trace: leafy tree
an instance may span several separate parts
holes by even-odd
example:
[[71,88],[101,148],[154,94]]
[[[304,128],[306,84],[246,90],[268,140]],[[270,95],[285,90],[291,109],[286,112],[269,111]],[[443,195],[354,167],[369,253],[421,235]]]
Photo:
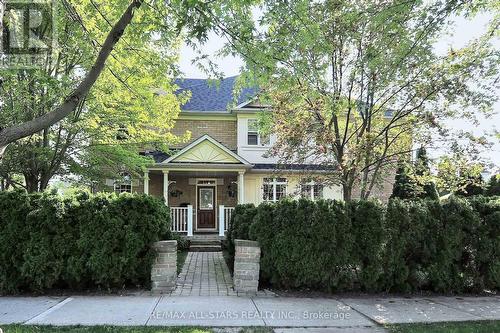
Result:
[[500,175],[492,175],[486,187],[485,191],[485,195],[488,196],[500,196]]
[[411,174],[411,167],[406,164],[408,163],[400,162],[397,169],[395,178],[395,182],[393,186],[393,190],[391,198],[410,199],[415,198],[417,190],[417,185],[414,179]]
[[[121,167],[136,171],[150,160],[137,155],[137,150],[143,145],[153,143],[160,145],[168,144],[175,139],[169,132],[179,111],[179,99],[173,95],[174,88],[166,75],[173,62],[159,44],[158,50],[153,47],[149,32],[131,25],[128,32],[121,38],[122,44],[116,46],[106,68],[101,74],[86,98],[63,120],[9,146],[0,165],[0,175],[7,180],[19,173],[23,175],[25,188],[29,191],[43,191],[53,176],[76,172],[94,179],[118,172]],[[37,70],[12,70],[3,72],[4,109],[5,121],[20,119],[33,119],[44,115],[57,104],[64,103],[64,98],[74,90],[79,82],[75,80],[79,72],[90,70],[96,50],[92,45],[97,45],[105,25],[98,25],[114,15],[103,7],[93,7],[88,3],[81,2],[75,5],[59,6],[59,12],[55,17],[57,26],[62,27],[58,42],[59,47],[56,52],[46,59],[47,66]],[[162,95],[154,94],[152,88],[161,89]],[[120,130],[128,133],[127,137],[119,137]],[[135,20],[141,20],[141,14]]]
[[417,181],[421,187],[420,193],[416,196],[422,198],[438,199],[439,195],[435,184],[430,173],[429,161],[425,147],[420,147],[417,151],[415,165],[415,172]]
[[482,179],[481,173],[483,172],[484,167],[482,163],[479,163],[462,152],[455,152],[454,154],[442,157],[437,165],[437,176],[435,178],[437,186],[442,194],[453,193],[465,195],[466,187],[470,184],[475,185],[479,185],[478,181]]
[[496,33],[492,30],[459,50],[451,50],[443,56],[433,53],[433,43],[447,29],[451,16],[473,14],[483,9],[494,10],[490,3],[405,1],[401,2],[345,1],[310,1],[306,0],[278,1],[267,0],[262,3],[263,12],[257,28],[251,17],[236,15],[231,28],[238,27],[248,39],[232,38],[227,52],[240,52],[245,59],[248,75],[244,79],[262,86],[261,103],[272,106],[272,130],[277,133],[277,140],[270,154],[287,163],[319,163],[336,171],[330,180],[343,186],[344,199],[351,200],[354,188],[359,186],[361,198],[368,198],[377,184],[394,169],[400,156],[409,153],[414,142],[425,142],[448,133],[441,120],[445,118],[473,116],[466,112],[468,106],[473,106],[480,112],[488,113],[497,97],[493,87],[497,85],[499,54],[489,43]]
[[[106,61],[117,43],[123,35],[127,27],[133,19],[135,10],[142,5],[142,0],[133,0],[129,3],[125,3],[125,9],[120,8],[119,17],[106,35],[104,41],[101,45],[97,56],[91,68],[85,74],[80,83],[68,95],[64,96],[63,101],[56,107],[44,114],[40,115],[28,120],[24,119],[20,122],[16,119],[13,122],[12,119],[1,119],[0,140],[0,157],[2,157],[7,145],[20,139],[39,132],[63,119],[72,113],[85,99],[89,91],[95,83],[105,66]],[[2,0],[0,13],[2,16],[0,19],[3,23],[4,5]]]
[[[180,110],[179,106],[188,96],[174,94],[176,88],[172,81],[178,72],[175,65],[181,38],[205,40],[207,31],[217,26],[214,22],[201,19],[208,12],[222,6],[222,2],[211,2],[211,8],[196,0],[187,4],[181,1],[173,1],[167,5],[160,1],[152,1],[143,6],[141,1],[98,2],[90,1],[64,2],[56,16],[59,29],[59,50],[47,59],[48,66],[37,70],[18,70],[2,71],[2,97],[3,107],[0,119],[0,147],[3,140],[27,123],[32,124],[36,130],[23,139],[16,137],[5,152],[0,168],[0,176],[8,184],[26,187],[27,191],[40,191],[45,189],[52,178],[57,175],[76,174],[83,176],[83,180],[93,182],[116,174],[125,169],[133,174],[152,161],[137,154],[138,150],[151,148],[167,150],[169,145],[185,138],[172,135],[170,131]],[[126,30],[114,44],[99,73],[93,73],[91,87],[78,94],[78,103],[68,104],[67,97],[79,89],[81,79],[85,80],[95,68],[94,60],[107,44],[111,22],[119,22],[124,11],[130,15]],[[46,118],[52,114],[50,124],[41,120]],[[13,181],[23,174],[24,182]],[[40,127],[41,122],[47,126]]]
[[481,174],[477,174],[479,175],[468,175],[464,177],[463,185],[461,187],[456,193],[457,195],[466,197],[483,194],[484,192],[484,183],[483,178]]

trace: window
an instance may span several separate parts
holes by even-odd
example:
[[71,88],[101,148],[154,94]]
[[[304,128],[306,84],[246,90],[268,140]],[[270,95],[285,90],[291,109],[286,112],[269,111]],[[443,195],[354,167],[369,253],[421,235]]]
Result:
[[247,141],[248,145],[258,145],[258,125],[257,120],[253,119],[249,119],[248,122],[248,139]]
[[132,180],[130,174],[126,173],[120,173],[121,179],[116,180],[114,186],[114,191],[119,194],[122,193],[132,193]]
[[248,119],[248,123],[247,144],[255,146],[259,145],[264,146],[269,145],[270,141],[270,139],[268,135],[263,135],[259,134],[258,121],[259,120],[253,119]]
[[323,198],[323,190],[324,186],[315,182],[309,182],[301,185],[301,197],[304,198],[314,200],[318,200]]
[[263,191],[263,200],[269,202],[275,202],[285,197],[286,195],[287,182],[286,178],[264,178]]

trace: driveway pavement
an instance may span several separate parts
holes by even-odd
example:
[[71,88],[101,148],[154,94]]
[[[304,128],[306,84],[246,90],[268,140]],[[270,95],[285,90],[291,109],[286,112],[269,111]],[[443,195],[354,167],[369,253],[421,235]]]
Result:
[[334,331],[345,332],[382,332],[381,324],[419,322],[500,320],[500,297],[456,297],[404,298],[397,297],[331,298],[257,297],[216,296],[143,296],[83,296],[61,297],[0,297],[0,325],[14,323],[52,325],[99,325],[198,326],[225,327],[256,326],[280,327],[279,332],[288,332],[290,328],[314,328],[319,332],[323,328],[330,328]]

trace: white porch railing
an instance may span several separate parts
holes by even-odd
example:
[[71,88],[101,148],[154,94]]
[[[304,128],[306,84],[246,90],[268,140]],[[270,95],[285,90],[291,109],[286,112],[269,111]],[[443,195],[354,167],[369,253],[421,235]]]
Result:
[[[170,207],[171,221],[172,225],[170,231],[182,233],[187,233],[187,236],[193,236],[193,205],[189,205],[186,207]],[[229,227],[231,219],[234,209],[234,207],[225,207],[224,205],[220,205],[218,214],[219,224],[219,235],[224,236]]]
[[174,232],[186,232],[188,237],[193,235],[193,207],[190,205],[186,207],[170,207],[171,217],[171,224],[172,222],[171,230]]
[[232,214],[234,209],[234,207],[225,207],[224,205],[220,205],[219,208],[219,234],[220,236],[224,236],[224,234],[229,228],[230,223]]
[[234,207],[226,207],[224,208],[225,224],[225,231],[229,230],[229,228],[233,212],[234,211]]

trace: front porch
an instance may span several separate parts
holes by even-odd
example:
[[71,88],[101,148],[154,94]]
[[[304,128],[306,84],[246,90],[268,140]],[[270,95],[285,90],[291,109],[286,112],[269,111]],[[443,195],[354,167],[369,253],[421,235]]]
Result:
[[171,231],[190,237],[197,234],[213,234],[224,237],[229,227],[233,210],[238,203],[243,203],[243,197],[244,185],[244,171],[238,170],[219,171],[167,170],[150,170],[144,176],[144,193],[163,197],[166,205],[170,207],[171,221]]
[[[185,234],[190,238],[195,233],[217,233],[222,237],[228,229],[232,211],[237,203],[244,203],[244,173],[251,168],[251,164],[208,135],[204,135],[173,155],[149,168],[144,177],[144,193],[156,195],[161,191],[166,205],[170,207],[172,220],[172,231]],[[163,188],[158,188],[161,183]]]

